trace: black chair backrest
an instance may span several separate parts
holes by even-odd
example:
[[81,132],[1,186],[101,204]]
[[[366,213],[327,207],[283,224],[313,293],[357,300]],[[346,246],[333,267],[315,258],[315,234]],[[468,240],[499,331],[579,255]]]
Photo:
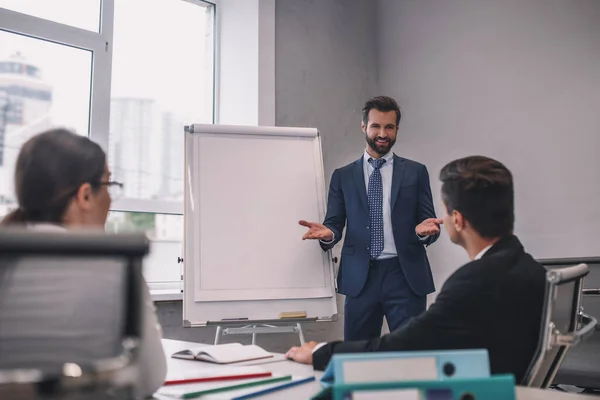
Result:
[[36,377],[21,383],[38,384],[53,380],[59,383],[68,373],[82,376],[87,373],[116,372],[127,365],[115,361],[127,358],[130,365],[135,359],[135,344],[139,341],[141,328],[142,257],[149,252],[149,243],[145,235],[111,235],[93,232],[42,232],[12,228],[0,230],[0,394],[4,383],[14,385],[24,371]]

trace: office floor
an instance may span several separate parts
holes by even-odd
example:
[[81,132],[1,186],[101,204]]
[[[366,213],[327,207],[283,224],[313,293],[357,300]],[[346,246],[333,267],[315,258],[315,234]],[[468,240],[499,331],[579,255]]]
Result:
[[[163,329],[163,338],[197,342],[210,344],[214,343],[216,327],[182,328],[182,303],[180,302],[161,302],[157,303],[157,311],[158,317]],[[339,340],[343,338],[343,325],[340,320],[336,322],[312,323],[303,324],[303,330],[306,340],[325,341]],[[265,334],[257,335],[257,344],[269,351],[274,352],[286,352],[292,346],[299,343],[297,334]],[[239,342],[243,344],[251,344],[251,335],[234,335],[230,336],[222,336],[221,343],[234,342]],[[343,309],[343,303],[337,306]]]

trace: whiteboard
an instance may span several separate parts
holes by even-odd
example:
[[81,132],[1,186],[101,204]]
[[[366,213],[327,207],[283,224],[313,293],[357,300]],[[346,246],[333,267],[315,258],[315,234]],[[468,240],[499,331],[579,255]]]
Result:
[[277,320],[282,312],[305,311],[310,319],[331,320],[337,316],[334,270],[330,252],[324,252],[315,241],[301,240],[306,228],[299,226],[298,220],[322,221],[325,215],[326,197],[320,138],[317,129],[195,124],[185,128],[184,295],[183,317],[185,326],[200,326],[226,320],[256,321]]

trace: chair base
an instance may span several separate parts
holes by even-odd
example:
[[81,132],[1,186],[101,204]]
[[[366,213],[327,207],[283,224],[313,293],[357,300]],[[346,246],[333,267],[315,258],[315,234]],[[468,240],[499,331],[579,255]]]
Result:
[[573,385],[557,384],[559,385],[550,385],[550,389],[559,391],[567,393],[588,394],[600,395],[600,388],[590,387],[585,387]]

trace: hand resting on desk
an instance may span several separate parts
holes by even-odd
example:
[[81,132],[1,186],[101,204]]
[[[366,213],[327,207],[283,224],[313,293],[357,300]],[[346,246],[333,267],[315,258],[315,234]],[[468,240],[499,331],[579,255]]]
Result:
[[312,341],[306,343],[299,347],[293,347],[285,354],[286,358],[293,360],[300,363],[305,364],[312,365],[313,358],[312,355],[315,348],[318,344],[316,341]]

